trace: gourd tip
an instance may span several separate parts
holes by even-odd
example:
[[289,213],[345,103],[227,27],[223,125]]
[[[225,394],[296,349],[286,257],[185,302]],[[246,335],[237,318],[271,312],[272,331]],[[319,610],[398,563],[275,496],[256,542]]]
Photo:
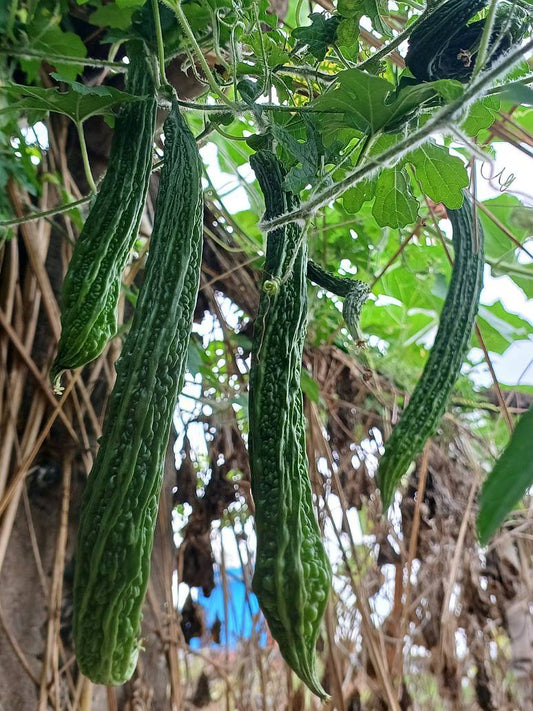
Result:
[[64,392],[64,388],[61,383],[62,374],[65,372],[64,369],[58,369],[54,367],[51,371],[50,376],[50,380],[54,394],[60,396]]

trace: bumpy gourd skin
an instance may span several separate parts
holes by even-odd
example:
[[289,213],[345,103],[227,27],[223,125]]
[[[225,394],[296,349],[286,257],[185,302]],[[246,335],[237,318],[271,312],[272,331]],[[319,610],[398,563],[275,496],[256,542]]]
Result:
[[145,273],[132,325],[117,363],[117,380],[111,395],[99,450],[83,498],[77,544],[74,589],[74,639],[78,663],[82,672],[94,682],[104,684],[121,684],[131,677],[136,665],[142,606],[148,581],[151,552],[166,449],[177,395],[182,386],[189,337],[198,290],[202,247],[202,210],[201,165],[195,140],[175,105],[165,123],[164,161],[155,210],[155,221]]
[[454,262],[451,281],[441,315],[438,331],[423,373],[406,408],[386,444],[384,453],[380,461],[377,475],[385,509],[390,505],[397,485],[413,460],[421,451],[426,441],[434,432],[441,418],[467,352],[478,307],[482,285],[484,260],[483,245],[484,239],[481,224],[474,228],[473,204],[465,192],[463,204],[459,209],[447,211],[453,228]]
[[[423,81],[429,81],[448,78],[466,82],[471,78],[484,26],[486,20],[480,20],[467,24],[470,19],[488,4],[488,0],[450,0],[430,14],[412,31],[409,40],[409,47],[406,57],[406,65],[416,78]],[[489,42],[489,52],[487,66],[489,66],[506,53],[526,35],[528,24],[526,13],[520,8],[507,2],[498,2],[494,23]]]
[[98,356],[117,329],[116,312],[120,289],[120,279],[137,234],[143,210],[151,172],[153,140],[157,105],[154,85],[149,64],[140,44],[131,42],[128,48],[130,61],[126,91],[143,99],[123,105],[116,121],[107,172],[78,239],[63,283],[61,303],[61,319],[62,329],[56,358],[50,376],[53,385],[58,390],[62,371],[83,366]]
[[[306,279],[307,247],[304,235],[295,223],[273,231],[268,234],[264,279],[257,319],[255,324],[250,377],[249,410],[249,447],[252,487],[256,510],[257,553],[253,587],[272,634],[288,664],[317,696],[327,698],[315,672],[315,646],[331,583],[331,572],[313,510],[305,446],[305,430],[300,383],[302,354],[307,322],[307,302]],[[281,165],[270,151],[260,151],[249,159],[265,197],[267,220],[293,207],[294,198],[282,189],[283,175]]]

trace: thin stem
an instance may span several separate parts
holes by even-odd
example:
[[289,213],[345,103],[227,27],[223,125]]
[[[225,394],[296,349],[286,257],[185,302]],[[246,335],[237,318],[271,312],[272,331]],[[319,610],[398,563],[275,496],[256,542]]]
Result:
[[198,59],[211,90],[229,107],[233,108],[234,104],[224,93],[220,88],[214,77],[184,13],[181,6],[181,0],[163,0],[174,12]]
[[245,142],[249,139],[247,137],[239,136],[234,136],[230,134],[223,130],[220,126],[216,125],[215,126],[215,131],[225,138],[232,141],[238,141]]
[[9,227],[14,226],[64,213],[88,203],[93,198],[93,193],[92,193],[76,201],[70,203],[64,204],[50,210],[31,213],[25,216],[9,220],[0,221],[0,227]]
[[472,75],[473,79],[481,72],[486,61],[487,57],[489,43],[493,28],[497,4],[497,0],[493,0],[490,4],[488,13],[484,24],[478,52],[477,51],[476,59]]
[[99,68],[110,68],[123,73],[128,71],[127,65],[121,62],[117,62],[92,58],[79,58],[65,55],[53,54],[45,54],[26,49],[18,50],[12,48],[0,47],[0,55],[6,54],[12,56],[33,59],[39,59],[53,65],[57,62],[63,64],[81,66],[87,66]]
[[92,193],[96,193],[97,188],[93,178],[90,166],[85,138],[83,128],[83,124],[80,122],[76,122],[81,151],[82,158],[85,175],[89,186]]
[[497,86],[487,91],[485,95],[490,95],[499,94],[504,92],[511,88],[515,87],[519,87],[523,85],[527,85],[533,83],[533,74],[529,74],[522,79]]
[[158,0],[152,0],[152,8],[155,25],[156,33],[157,46],[160,80],[162,86],[166,86],[167,82],[165,71],[164,48],[160,16],[158,4]]
[[196,140],[198,147],[202,147],[206,143],[209,136],[216,128],[217,124],[213,122],[208,122],[205,126],[203,130],[197,135]]
[[326,74],[310,67],[300,66],[289,66],[281,65],[273,69],[273,73],[281,73],[299,76],[306,78],[310,77],[318,82],[331,83],[337,79],[338,74]]
[[16,14],[18,7],[18,0],[12,0],[9,11],[8,21],[7,23],[6,34],[10,37],[14,39],[13,31],[15,22]]
[[477,145],[467,136],[464,133],[461,129],[457,127],[452,125],[450,129],[451,134],[456,138],[459,143],[463,143],[468,149],[471,153],[482,161],[491,163],[492,165],[492,160],[490,156],[483,152],[481,148]]
[[254,12],[254,24],[258,30],[258,34],[261,51],[263,68],[264,68],[264,79],[263,94],[270,94],[271,82],[271,71],[265,49],[263,38],[264,33],[263,32],[259,21],[258,8],[257,2],[253,4]]
[[464,110],[467,105],[481,94],[500,75],[511,68],[516,61],[533,47],[533,39],[522,47],[518,48],[468,86],[462,96],[444,107],[416,132],[406,137],[377,156],[373,157],[363,166],[348,174],[344,179],[322,191],[299,208],[288,212],[283,215],[261,223],[261,227],[267,231],[283,226],[296,220],[305,220],[312,216],[319,208],[336,199],[348,189],[363,179],[370,176],[382,167],[397,162],[402,155],[412,151],[424,142],[435,131],[444,128],[457,112]]
[[239,27],[244,31],[246,29],[244,24],[239,21],[231,28],[230,43],[232,58],[231,67],[233,91],[235,96],[237,96],[237,85],[238,81],[237,70],[238,63],[242,60],[240,45],[236,37],[236,32]]
[[301,8],[303,1],[304,0],[298,0],[298,1],[295,14],[296,25],[299,26],[300,24],[300,19],[299,19]]
[[411,33],[416,26],[418,24],[427,17],[427,13],[423,12],[415,22],[407,27],[390,42],[355,67],[356,69],[363,70],[368,68],[371,64],[384,58],[400,45]]

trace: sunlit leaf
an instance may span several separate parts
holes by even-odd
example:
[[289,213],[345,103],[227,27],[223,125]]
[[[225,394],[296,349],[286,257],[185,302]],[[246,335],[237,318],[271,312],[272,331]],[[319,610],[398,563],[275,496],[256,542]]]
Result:
[[408,178],[401,168],[383,169],[379,175],[376,185],[373,215],[380,226],[402,227],[415,222],[418,214],[418,204],[410,190]]

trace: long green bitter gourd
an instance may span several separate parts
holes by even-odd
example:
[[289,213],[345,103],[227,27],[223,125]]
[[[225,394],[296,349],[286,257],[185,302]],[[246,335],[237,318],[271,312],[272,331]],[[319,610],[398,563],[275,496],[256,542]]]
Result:
[[434,432],[443,414],[450,394],[455,383],[468,348],[477,312],[482,285],[484,260],[482,227],[479,221],[474,222],[472,202],[465,193],[463,205],[459,209],[447,211],[453,230],[454,261],[451,280],[441,315],[438,331],[427,362],[407,407],[385,445],[385,451],[379,463],[377,476],[385,509],[390,505],[397,485],[413,460],[422,450],[426,441]]
[[[318,679],[315,668],[315,646],[331,583],[331,571],[314,514],[305,447],[305,426],[300,385],[302,354],[307,322],[307,302],[306,279],[307,245],[300,228],[295,223],[268,233],[264,278],[257,318],[255,323],[250,376],[249,411],[249,447],[252,489],[256,510],[257,553],[253,587],[272,634],[288,664],[315,694],[322,698],[327,696]],[[283,189],[283,169],[274,154],[263,149],[251,157],[250,162],[265,198],[267,220],[295,206],[295,198]]]
[[65,370],[81,367],[97,357],[117,330],[116,311],[119,297],[121,276],[137,235],[146,197],[151,172],[153,142],[156,114],[156,92],[148,60],[140,43],[131,42],[128,49],[130,61],[126,90],[140,99],[123,106],[116,120],[107,172],[78,239],[63,283],[61,303],[61,333],[57,354],[50,376],[55,389],[60,390],[61,375]]
[[202,209],[201,164],[195,140],[175,103],[164,125],[164,161],[156,204],[154,226],[145,273],[131,329],[126,337],[117,367],[117,379],[109,401],[100,447],[83,498],[78,536],[74,588],[74,639],[80,670],[95,683],[120,684],[130,678],[136,666],[142,606],[148,581],[150,560],[166,447],[178,392],[182,386],[187,349],[199,284],[202,246]]
[[[488,0],[450,0],[429,14],[412,32],[409,39],[409,47],[406,57],[406,65],[416,78],[423,81],[430,81],[447,78],[467,82],[472,76],[485,24],[485,19],[469,22],[473,16],[488,5]],[[515,46],[525,35],[529,24],[526,12],[515,4],[507,2],[498,2],[494,22],[489,41],[486,65],[488,67]]]

